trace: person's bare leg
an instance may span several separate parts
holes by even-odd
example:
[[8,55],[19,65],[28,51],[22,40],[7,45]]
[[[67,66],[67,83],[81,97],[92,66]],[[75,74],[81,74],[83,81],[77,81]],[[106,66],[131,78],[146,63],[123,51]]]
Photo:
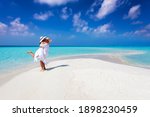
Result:
[[43,61],[40,61],[41,71],[42,71],[46,70],[44,69],[44,65]]
[[45,71],[46,69],[45,64],[42,60],[43,68]]
[[44,70],[46,70],[45,63],[43,63]]
[[34,53],[31,51],[26,52],[34,58]]

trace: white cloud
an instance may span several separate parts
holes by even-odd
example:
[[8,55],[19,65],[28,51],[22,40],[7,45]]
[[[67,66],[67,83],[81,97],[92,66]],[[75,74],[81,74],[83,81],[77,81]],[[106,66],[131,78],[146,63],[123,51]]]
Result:
[[81,13],[77,13],[79,14],[75,14],[73,17],[73,25],[77,32],[81,32],[90,34],[99,35],[108,34],[109,32],[109,34],[113,32],[113,31],[110,30],[112,26],[111,25],[110,23],[104,24],[99,26],[95,28],[94,27],[90,27],[88,24],[88,22],[84,21],[86,20],[81,19]]
[[117,6],[117,4],[118,0],[104,0],[102,3],[100,8],[97,14],[96,13],[96,17],[99,19],[102,19],[106,17],[108,15],[116,10]]
[[72,13],[72,9],[67,7],[63,7],[65,8],[62,8],[60,17],[64,20],[67,20]]
[[101,5],[102,1],[103,0],[95,0],[88,10],[87,10],[86,14],[94,13],[96,7]]
[[15,36],[19,36],[17,35],[24,36],[29,36],[30,35],[31,36],[35,34],[30,32],[29,31],[29,27],[26,25],[20,22],[20,18],[16,18],[16,19],[10,22],[10,25],[7,25],[3,23],[0,23],[0,32],[4,34],[5,33]]
[[73,25],[76,29],[77,32],[88,32],[89,29],[88,24],[86,21],[81,19],[80,16],[81,18],[81,13],[77,13],[79,14],[75,14],[73,17]]
[[6,34],[8,26],[5,24],[1,22],[0,23],[0,33],[1,35]]
[[142,28],[138,30],[133,31],[124,33],[125,36],[137,36],[150,37],[150,24],[147,25]]
[[147,25],[143,28],[139,30],[137,30],[133,33],[136,35],[148,37],[150,37],[150,24]]
[[74,2],[79,0],[33,0],[36,2],[42,4],[46,4],[50,6],[56,6],[63,5],[69,2]]
[[50,11],[44,13],[40,12],[39,14],[37,13],[36,12],[33,16],[35,19],[44,21],[48,19],[49,17],[53,16],[53,13]]
[[131,20],[138,18],[140,14],[140,9],[141,5],[136,5],[132,7],[131,7],[128,13],[128,15],[124,16],[124,19],[133,19]]
[[97,34],[104,33],[108,33],[112,31],[110,31],[111,25],[112,24],[107,23],[109,24],[105,24],[94,29],[94,33],[99,33]]

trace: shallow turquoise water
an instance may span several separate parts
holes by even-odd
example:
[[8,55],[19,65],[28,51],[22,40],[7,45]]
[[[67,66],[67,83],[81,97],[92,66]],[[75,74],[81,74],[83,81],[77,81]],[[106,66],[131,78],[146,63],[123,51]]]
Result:
[[[115,53],[124,53],[130,51],[135,51],[144,52],[143,54],[131,55],[125,56],[124,58],[128,61],[134,64],[138,64],[144,66],[150,66],[150,47],[50,47],[49,53],[49,57],[53,58],[56,57],[71,55],[88,54],[92,54]],[[25,53],[30,50],[34,52],[39,48],[37,47],[0,47],[0,71],[7,70],[8,68],[10,69],[14,69],[17,67],[26,65],[33,62],[32,56],[31,58],[29,55]]]
[[136,65],[137,65],[145,67],[149,67],[150,69],[150,47],[140,47],[136,48],[129,48],[131,51],[131,49],[139,51],[143,51],[145,53],[141,54],[138,54],[125,56],[125,57],[127,61]]

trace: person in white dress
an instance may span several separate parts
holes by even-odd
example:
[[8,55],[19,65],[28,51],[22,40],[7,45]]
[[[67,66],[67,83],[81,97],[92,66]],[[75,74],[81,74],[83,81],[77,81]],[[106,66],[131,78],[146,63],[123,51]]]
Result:
[[39,62],[38,61],[40,62],[41,70],[42,71],[46,70],[46,67],[45,66],[47,63],[46,57],[48,56],[49,44],[50,44],[52,40],[50,38],[46,37],[40,37],[40,46],[38,50],[34,53],[32,51],[26,52],[33,57],[35,62]]

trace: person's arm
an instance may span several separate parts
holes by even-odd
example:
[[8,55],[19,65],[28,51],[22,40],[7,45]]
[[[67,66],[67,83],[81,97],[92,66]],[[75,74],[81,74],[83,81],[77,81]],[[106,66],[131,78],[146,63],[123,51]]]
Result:
[[46,40],[47,43],[49,44],[53,41],[50,39]]
[[31,51],[26,52],[34,58],[34,53]]

